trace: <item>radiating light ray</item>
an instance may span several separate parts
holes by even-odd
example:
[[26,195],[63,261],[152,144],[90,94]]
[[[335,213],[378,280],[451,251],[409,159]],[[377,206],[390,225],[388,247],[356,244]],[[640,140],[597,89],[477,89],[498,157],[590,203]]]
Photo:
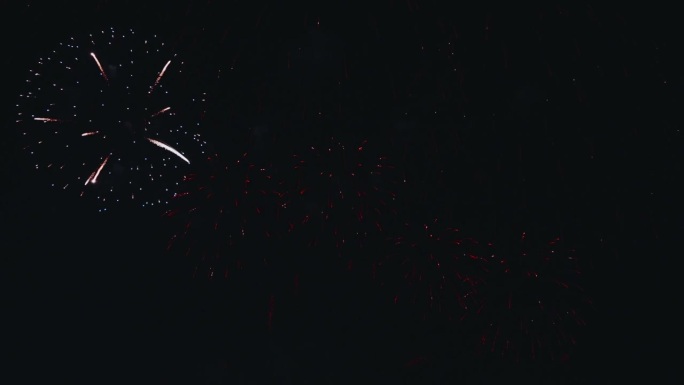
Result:
[[109,80],[100,62],[94,52],[91,52],[90,55],[93,58],[97,65],[101,74],[106,81],[109,82]]
[[164,66],[162,70],[161,70],[154,83],[150,88],[148,94],[151,94],[157,86],[164,75],[168,67],[171,63],[171,60],[169,60]]
[[169,111],[172,108],[170,107],[166,107],[152,114],[151,117],[155,117],[165,113]]
[[97,179],[102,170],[106,164],[111,154],[104,159],[96,171],[93,172],[86,181],[84,185],[88,185],[89,183],[94,184],[97,182]]
[[160,141],[150,138],[146,138],[148,141],[155,145],[172,153],[183,160],[187,163],[190,164],[190,162],[188,158],[172,147]]

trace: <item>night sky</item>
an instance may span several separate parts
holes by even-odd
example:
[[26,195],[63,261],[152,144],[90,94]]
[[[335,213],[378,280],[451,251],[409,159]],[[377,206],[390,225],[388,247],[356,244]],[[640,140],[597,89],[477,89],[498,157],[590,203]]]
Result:
[[0,200],[6,362],[9,383],[284,384],[494,384],[516,381],[541,384],[618,383],[637,378],[660,383],[675,382],[677,343],[676,249],[667,243],[684,229],[679,202],[681,194],[684,82],[680,32],[673,10],[549,3],[543,7],[446,5],[431,1],[223,2],[204,0],[161,5],[128,1],[97,1],[81,6],[3,0],[3,87],[2,186]]

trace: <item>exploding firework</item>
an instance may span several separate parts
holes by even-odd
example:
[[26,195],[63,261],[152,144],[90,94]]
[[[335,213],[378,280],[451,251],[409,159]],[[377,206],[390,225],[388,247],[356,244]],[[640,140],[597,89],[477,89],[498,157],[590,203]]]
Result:
[[276,240],[289,232],[290,228],[285,219],[286,204],[284,202],[279,182],[273,177],[268,166],[254,163],[246,153],[234,162],[227,162],[217,157],[213,158],[207,166],[187,175],[170,203],[170,208],[165,214],[180,231],[173,236],[169,245],[170,250],[181,251],[195,267],[195,274],[212,278],[218,275],[227,276],[231,269],[239,269],[248,264],[268,263],[264,250],[275,245]]
[[547,242],[530,242],[528,234],[523,233],[519,248],[511,252],[503,252],[497,258],[495,277],[497,287],[488,292],[482,307],[477,310],[479,319],[484,321],[484,329],[478,342],[483,352],[509,358],[515,361],[534,360],[566,360],[570,355],[591,304],[582,286],[583,278],[577,251],[564,245],[559,237]]
[[397,214],[396,207],[398,180],[395,169],[385,156],[378,155],[368,148],[368,143],[364,141],[359,144],[348,146],[334,139],[322,145],[310,147],[294,156],[293,176],[286,178],[288,183],[288,203],[292,216],[291,221],[304,241],[309,246],[335,247],[341,254],[349,250],[357,250],[385,237],[383,233],[396,222]]
[[182,71],[183,65],[171,48],[155,36],[143,36],[131,30],[121,31],[110,29],[86,36],[73,37],[39,59],[37,65],[31,69],[18,103],[18,123],[27,150],[37,170],[45,170],[55,187],[77,190],[81,196],[94,197],[103,211],[116,202],[139,202],[142,206],[164,203],[190,163],[203,156],[205,144],[197,131],[202,112],[203,96],[195,98],[184,93]]

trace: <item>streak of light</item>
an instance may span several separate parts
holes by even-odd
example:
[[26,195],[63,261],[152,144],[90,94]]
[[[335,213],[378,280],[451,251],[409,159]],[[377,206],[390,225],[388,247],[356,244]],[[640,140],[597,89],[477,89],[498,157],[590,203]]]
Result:
[[183,160],[190,165],[190,161],[182,154],[178,151],[172,147],[160,141],[150,138],[146,138],[148,141],[155,145],[172,153]]
[[169,60],[164,66],[163,68],[157,77],[153,85],[151,86],[149,91],[148,94],[151,94],[159,83],[161,79],[164,75],[168,67],[171,63],[171,60]]
[[166,107],[158,111],[151,115],[151,117],[155,117],[165,113],[169,111],[172,108],[170,107]]
[[90,55],[93,58],[97,65],[100,72],[104,79],[108,82],[109,80],[102,66],[94,52],[91,52]]
[[97,169],[97,170],[92,173],[86,181],[84,185],[88,185],[89,183],[94,184],[96,183],[100,173],[106,164],[111,154],[105,158]]

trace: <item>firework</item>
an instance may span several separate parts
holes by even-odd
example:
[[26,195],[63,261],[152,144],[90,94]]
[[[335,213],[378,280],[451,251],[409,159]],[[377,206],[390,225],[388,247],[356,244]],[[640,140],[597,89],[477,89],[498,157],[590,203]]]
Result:
[[274,244],[275,240],[289,232],[290,228],[284,218],[287,206],[284,201],[279,182],[272,176],[269,165],[261,165],[252,161],[248,154],[244,154],[232,163],[215,156],[207,166],[187,175],[175,195],[165,216],[170,219],[176,228],[181,228],[172,238],[168,249],[180,251],[187,255],[195,266],[196,274],[212,277],[219,275],[227,276],[232,268],[240,268],[246,264],[267,262],[266,257],[260,252]]
[[155,36],[143,36],[131,30],[122,31],[110,29],[86,36],[73,37],[39,60],[35,67],[31,69],[18,103],[18,124],[27,150],[37,170],[45,170],[55,187],[76,190],[82,197],[94,197],[104,211],[114,203],[135,201],[144,206],[164,203],[171,195],[170,191],[193,161],[203,157],[205,144],[197,131],[202,111],[203,95],[195,98],[186,94],[182,74],[183,64],[170,47]]

